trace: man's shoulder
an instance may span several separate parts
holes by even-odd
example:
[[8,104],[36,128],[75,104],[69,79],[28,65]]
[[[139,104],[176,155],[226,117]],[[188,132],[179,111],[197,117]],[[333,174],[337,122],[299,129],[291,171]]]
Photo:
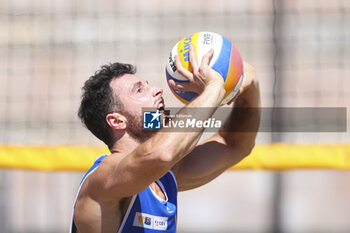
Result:
[[102,155],[95,159],[95,161],[93,167],[99,168],[102,167],[108,167],[117,165],[124,156],[125,158],[125,154],[119,153],[114,153],[112,154]]
[[102,177],[105,177],[109,175],[112,169],[113,169],[118,165],[120,161],[123,156],[114,154],[108,154],[106,155],[102,155],[96,158],[94,163],[87,173],[86,172],[86,176],[95,177],[97,177],[96,176],[101,178],[101,182],[102,181],[105,179]]
[[[94,200],[98,200],[102,201],[103,199],[101,193],[106,182],[107,178],[112,172],[115,166],[119,163],[120,159],[118,156],[106,154],[100,156],[95,159],[94,163],[88,171],[84,176],[81,182],[81,187],[79,192],[79,196],[85,196],[89,197]],[[113,178],[116,179],[118,178]]]

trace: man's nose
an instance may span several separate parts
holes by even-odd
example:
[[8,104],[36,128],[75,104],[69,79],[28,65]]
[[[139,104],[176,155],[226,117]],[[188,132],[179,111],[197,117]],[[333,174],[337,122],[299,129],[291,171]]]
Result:
[[153,88],[152,93],[154,97],[159,96],[157,95],[162,95],[163,93],[163,89],[162,88],[157,86],[153,86]]

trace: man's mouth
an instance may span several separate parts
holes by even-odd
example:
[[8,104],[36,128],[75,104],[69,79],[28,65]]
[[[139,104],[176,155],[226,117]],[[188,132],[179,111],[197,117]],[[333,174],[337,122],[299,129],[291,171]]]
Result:
[[165,107],[164,101],[162,97],[161,99],[157,101],[157,109],[160,111],[164,111]]
[[164,111],[165,107],[163,103],[162,103],[158,105],[157,109],[160,111]]

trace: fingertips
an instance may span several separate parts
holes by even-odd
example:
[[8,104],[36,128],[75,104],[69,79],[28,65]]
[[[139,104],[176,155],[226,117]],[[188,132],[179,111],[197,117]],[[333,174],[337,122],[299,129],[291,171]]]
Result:
[[179,74],[180,74],[187,79],[191,79],[192,75],[192,73],[183,67],[182,62],[181,64],[180,57],[177,55],[175,55],[175,65]]
[[169,86],[180,91],[188,91],[190,90],[190,86],[188,82],[178,82],[172,79],[171,78],[168,82]]
[[208,52],[208,53],[211,57],[214,53],[214,49],[212,48],[210,48]]
[[201,65],[209,65],[210,62],[214,54],[214,50],[212,47],[202,58]]
[[178,69],[181,65],[182,66],[180,59],[181,58],[177,55],[176,54],[174,58],[175,61],[175,65]]
[[176,86],[176,84],[174,80],[172,79],[171,78],[168,82],[169,86],[173,88],[177,87]]
[[190,44],[189,49],[189,57],[190,63],[192,67],[193,71],[194,71],[198,70],[198,65],[196,53],[195,48],[193,44]]

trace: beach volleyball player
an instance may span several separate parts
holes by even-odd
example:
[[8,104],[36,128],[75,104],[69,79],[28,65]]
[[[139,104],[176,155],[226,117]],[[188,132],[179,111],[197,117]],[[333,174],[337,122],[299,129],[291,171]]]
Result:
[[[205,141],[199,142],[203,131],[191,132],[163,132],[162,130],[152,133],[143,131],[141,109],[145,107],[155,107],[162,111],[165,107],[162,89],[149,83],[136,75],[134,67],[127,64],[115,63],[104,66],[85,82],[79,116],[90,131],[109,146],[111,154],[100,156],[85,176],[81,183],[73,209],[71,232],[90,233],[101,232],[105,233],[164,232],[176,232],[177,208],[177,192],[192,189],[207,183],[251,153],[255,143],[256,132],[259,126],[259,112],[251,109],[259,106],[259,88],[254,68],[244,63],[244,80],[233,108],[224,125],[226,131],[220,131]],[[200,63],[196,61],[194,49],[191,45],[189,49],[192,72],[187,71],[176,56],[175,63],[178,70],[189,82],[187,89],[198,94],[197,98],[188,103],[180,112],[185,113],[190,107],[212,107],[213,110],[199,116],[203,120],[208,119],[223,100],[225,94],[223,78],[208,65],[214,50],[209,50]],[[182,88],[172,81],[173,88]],[[248,127],[256,131],[243,132]],[[236,108],[244,109],[237,113]],[[217,190],[218,194],[226,190]]]

